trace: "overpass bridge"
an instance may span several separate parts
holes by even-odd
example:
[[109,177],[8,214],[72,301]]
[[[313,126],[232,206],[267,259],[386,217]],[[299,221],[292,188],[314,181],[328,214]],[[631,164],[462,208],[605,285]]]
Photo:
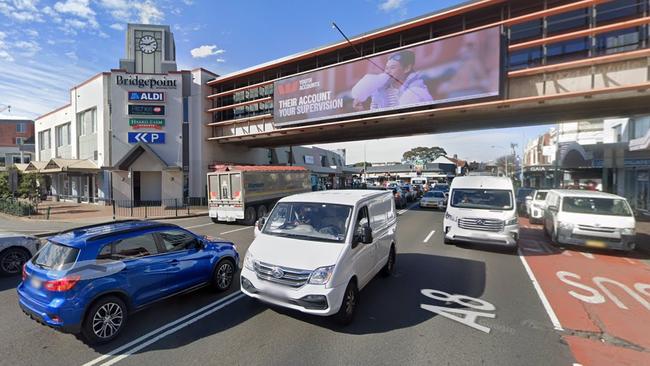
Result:
[[[208,83],[213,93],[208,97],[213,106],[206,111],[211,118],[205,125],[213,130],[209,140],[224,146],[232,144],[255,147],[337,142],[411,135],[521,126],[584,119],[621,116],[625,117],[650,113],[650,53],[648,31],[650,4],[647,0],[629,1],[508,1],[490,0],[471,2],[350,39],[350,43],[342,42],[288,57],[217,78]],[[499,76],[498,92],[491,96],[439,104],[420,105],[355,115],[331,116],[317,120],[286,124],[278,116],[278,88],[286,87],[286,81],[300,78],[319,81],[317,77],[355,63],[371,62],[377,56],[394,54],[406,48],[415,50],[446,41],[474,35],[497,28],[500,38],[500,61],[495,67]],[[321,83],[328,84],[331,80],[325,78]]]

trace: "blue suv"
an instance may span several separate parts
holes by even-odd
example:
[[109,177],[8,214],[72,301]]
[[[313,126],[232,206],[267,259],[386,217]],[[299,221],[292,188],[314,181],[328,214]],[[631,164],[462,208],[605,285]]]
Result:
[[148,221],[127,220],[105,224],[87,226],[66,231],[50,238],[32,259],[23,265],[23,280],[18,287],[19,303],[23,311],[37,322],[68,333],[80,334],[89,344],[107,343],[116,338],[125,327],[128,315],[158,300],[209,285],[217,291],[224,291],[230,288],[239,263],[239,256],[234,245],[229,242],[207,240],[175,225]]

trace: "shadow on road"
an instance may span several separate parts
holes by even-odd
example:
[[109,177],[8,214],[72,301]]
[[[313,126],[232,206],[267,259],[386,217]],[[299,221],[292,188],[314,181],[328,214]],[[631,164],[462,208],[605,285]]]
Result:
[[426,304],[451,307],[459,307],[455,304],[446,304],[421,295],[421,289],[434,289],[453,294],[460,294],[478,298],[484,293],[486,278],[485,263],[466,259],[422,254],[406,254],[398,254],[395,274],[387,279],[377,275],[360,293],[360,301],[354,323],[346,327],[338,326],[332,318],[314,316],[278,307],[270,308],[275,312],[337,332],[356,335],[388,332],[393,330],[412,327],[437,315],[421,308],[420,304]]
[[0,277],[0,291],[3,291],[17,288],[21,281],[21,275],[19,274],[17,275],[4,277]]

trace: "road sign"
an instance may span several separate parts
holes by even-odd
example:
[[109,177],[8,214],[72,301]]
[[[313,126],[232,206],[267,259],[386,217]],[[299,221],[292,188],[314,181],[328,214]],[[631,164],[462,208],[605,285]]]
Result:
[[138,143],[140,142],[148,144],[165,144],[165,133],[159,132],[128,132],[128,143]]
[[165,115],[165,106],[159,105],[128,105],[128,115]]
[[128,91],[128,101],[145,101],[143,102],[151,101],[160,102],[164,101],[165,97],[164,96],[164,92],[148,92],[132,91]]

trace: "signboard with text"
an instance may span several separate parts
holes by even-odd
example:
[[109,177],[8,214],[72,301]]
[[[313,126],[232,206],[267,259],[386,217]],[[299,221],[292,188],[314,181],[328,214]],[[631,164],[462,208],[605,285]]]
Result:
[[285,126],[334,118],[405,109],[500,95],[501,76],[502,40],[500,27],[493,27],[474,32],[388,52],[378,55],[279,80],[274,83],[274,125]]
[[138,143],[140,142],[148,144],[165,144],[165,133],[161,132],[128,132],[128,143]]
[[159,105],[128,105],[128,115],[165,115],[165,106]]
[[130,118],[129,121],[129,125],[134,129],[162,129],[165,125],[165,119],[154,119],[134,118]]
[[154,102],[161,102],[165,100],[165,92],[155,92],[133,91],[128,91],[128,100],[131,101]]

